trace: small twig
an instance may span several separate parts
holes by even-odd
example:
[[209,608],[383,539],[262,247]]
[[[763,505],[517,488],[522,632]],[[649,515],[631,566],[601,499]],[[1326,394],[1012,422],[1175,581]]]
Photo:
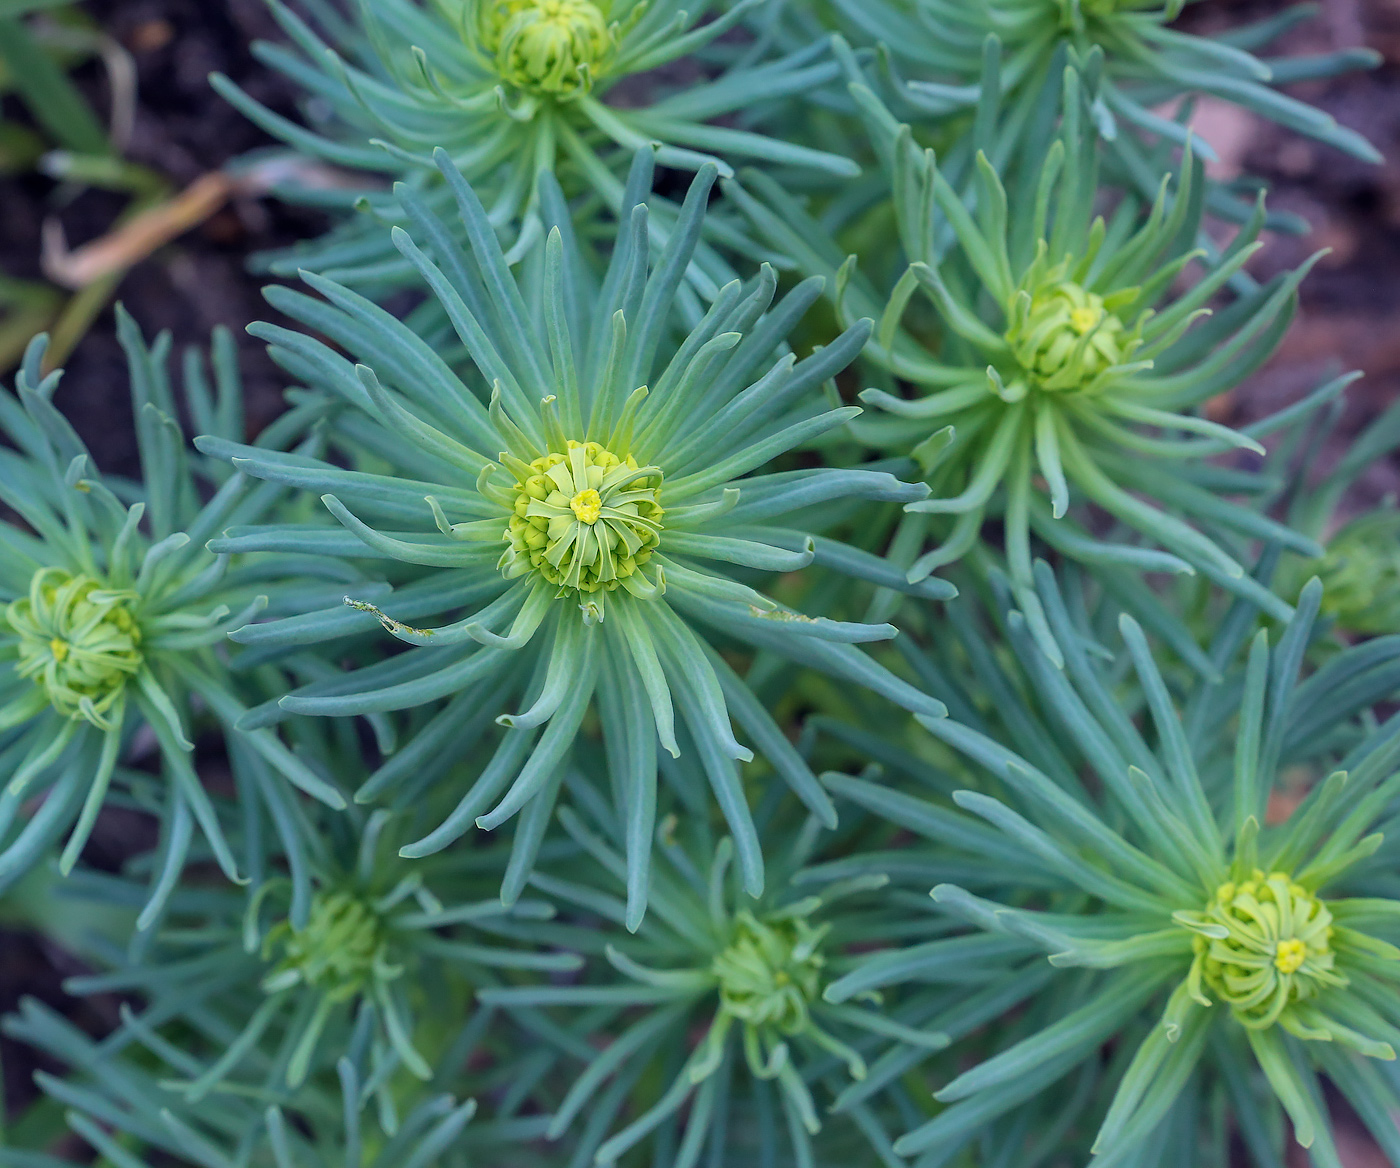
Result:
[[155,250],[206,220],[223,206],[237,187],[235,180],[221,172],[212,172],[199,177],[182,192],[140,213],[107,234],[74,250],[69,250],[61,224],[55,219],[48,219],[43,226],[42,269],[51,281],[71,289],[81,289],[112,273],[125,270],[151,255]]

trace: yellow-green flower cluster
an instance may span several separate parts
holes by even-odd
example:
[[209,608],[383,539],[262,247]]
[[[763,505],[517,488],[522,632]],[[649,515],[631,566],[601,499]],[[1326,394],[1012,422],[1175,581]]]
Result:
[[810,1023],[810,1004],[821,996],[824,959],[819,948],[830,926],[814,927],[802,917],[763,921],[745,909],[735,914],[731,944],[713,960],[712,971],[718,980],[722,1009],[747,1027],[771,1027],[790,1037],[805,1031]]
[[602,9],[590,0],[497,0],[482,7],[481,19],[481,45],[495,55],[495,64],[503,81],[516,88],[565,100],[589,91],[598,72],[616,48],[615,32]]
[[1067,277],[1068,261],[1060,264],[1033,288],[1021,287],[1008,306],[1005,338],[1032,389],[1089,394],[1105,386],[1107,372],[1127,362],[1141,338],[1128,330],[1114,310],[1135,300],[1138,288],[1119,290],[1104,297]]
[[342,890],[318,892],[313,899],[306,928],[295,931],[286,919],[272,928],[263,940],[262,953],[267,960],[280,950],[280,959],[262,983],[269,993],[298,983],[322,990],[331,1002],[342,1002],[362,992],[373,979],[397,972],[386,959],[386,930],[382,918],[363,898]]
[[650,560],[659,543],[664,512],[659,501],[662,476],[658,467],[639,467],[632,455],[620,458],[596,442],[567,441],[567,452],[551,452],[528,463],[502,455],[502,459],[516,476],[514,510],[504,536],[509,545],[499,564],[508,580],[534,570],[562,589],[590,593],[626,586]]
[[19,638],[15,672],[34,681],[58,713],[73,720],[84,720],[106,730],[109,724],[106,714],[119,699],[128,680],[142,668],[141,633],[129,606],[139,598],[131,591],[108,589],[96,578],[51,567],[35,572],[28,595],[9,604],[5,619]]
[[1193,998],[1203,1005],[1211,1005],[1211,996],[1229,1005],[1235,1017],[1246,1027],[1259,1030],[1273,1025],[1288,1006],[1315,996],[1323,987],[1347,985],[1347,979],[1334,970],[1332,913],[1319,898],[1284,873],[1255,871],[1247,881],[1222,883],[1203,914],[1177,914],[1177,921],[1193,931],[1194,960],[1186,983]]
[[1400,630],[1400,514],[1388,508],[1365,515],[1342,528],[1327,544],[1325,556],[1306,565],[1323,581],[1322,611],[1334,619],[1343,632],[1364,635],[1386,635]]

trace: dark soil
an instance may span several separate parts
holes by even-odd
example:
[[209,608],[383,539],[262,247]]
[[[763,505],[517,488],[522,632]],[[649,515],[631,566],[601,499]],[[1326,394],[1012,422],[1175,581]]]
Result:
[[[296,116],[296,88],[254,61],[248,47],[255,38],[274,39],[279,33],[261,0],[90,0],[84,8],[133,55],[139,75],[137,119],[127,157],[165,176],[176,190],[246,152],[272,142],[211,90],[208,74],[221,71],[278,113]],[[189,344],[205,344],[215,325],[230,326],[239,340],[253,433],[279,412],[283,379],[258,342],[243,332],[249,322],[272,315],[259,293],[263,281],[245,271],[249,253],[284,246],[324,229],[321,217],[268,200],[235,202],[127,274],[117,295],[150,338],[166,328],[174,334],[177,355]],[[58,401],[108,472],[128,473],[135,469],[135,448],[126,390],[125,360],[108,309],[69,360]],[[0,183],[0,271],[15,277],[40,278],[37,242],[43,220],[56,214],[74,248],[107,232],[127,200],[115,194],[91,191],[64,205],[60,188],[40,175]],[[101,67],[93,62],[75,76],[99,111],[106,109],[106,81]]]

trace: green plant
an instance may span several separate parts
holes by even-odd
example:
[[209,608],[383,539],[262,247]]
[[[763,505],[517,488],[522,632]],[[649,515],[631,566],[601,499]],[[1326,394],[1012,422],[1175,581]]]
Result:
[[[1,1168],[59,1168],[65,1129],[114,1167],[631,1168],[1282,1168],[1300,1142],[1319,1168],[1342,1168],[1332,1103],[1343,1098],[1397,1167],[1400,683],[1393,503],[1363,510],[1356,485],[1400,441],[1400,408],[1376,420],[1324,474],[1352,376],[1334,377],[1271,417],[1225,425],[1213,402],[1266,362],[1289,323],[1306,268],[1258,282],[1249,270],[1269,214],[1204,178],[1183,110],[1158,111],[1190,90],[1222,94],[1366,157],[1364,145],[1270,85],[1364,62],[1364,53],[1264,67],[1247,54],[1294,17],[1212,40],[1167,27],[1179,9],[1133,0],[744,0],[724,6],[558,0],[307,0],[273,12],[295,47],[256,50],[309,94],[305,129],[215,84],[297,152],[358,172],[338,192],[283,192],[348,212],[325,237],[269,262],[304,283],[266,291],[285,323],[250,326],[291,381],[287,412],[259,437],[246,435],[230,337],[215,335],[213,386],[195,352],[178,399],[167,380],[168,338],[148,346],[124,315],[142,481],[97,477],[36,341],[0,408],[0,775],[0,883],[6,927],[37,929],[83,963],[62,988],[116,1014],[100,1038],[34,1000],[3,1021],[6,1034],[43,1054],[39,1097],[0,1139]],[[144,820],[154,836],[112,858],[97,845]]]
[[[866,1080],[871,1062],[908,1052],[911,1061],[947,1046],[949,1036],[925,1024],[947,1005],[940,994],[914,992],[898,1005],[871,994],[853,1004],[831,1005],[822,996],[851,945],[905,932],[904,907],[883,892],[889,878],[879,875],[840,879],[803,868],[817,842],[816,824],[795,833],[794,847],[774,859],[769,893],[755,901],[734,877],[732,840],[714,837],[698,818],[683,822],[674,814],[659,829],[662,862],[653,875],[652,912],[635,935],[581,934],[574,944],[599,953],[610,967],[569,986],[511,986],[481,991],[481,1000],[511,1012],[543,1008],[574,1012],[593,1006],[631,1007],[638,1013],[605,1051],[590,1054],[558,1102],[546,1135],[554,1140],[579,1127],[584,1149],[600,1163],[613,1163],[636,1146],[672,1147],[677,1168],[723,1153],[756,1114],[769,1142],[776,1141],[773,1094],[782,1117],[783,1140],[798,1161],[810,1160],[826,1133],[812,1090]],[[591,826],[567,811],[564,825],[579,851],[534,874],[534,887],[561,902],[600,912],[612,928],[625,924],[622,903],[604,890],[624,887],[625,861],[606,839],[617,827],[605,820]],[[667,1052],[685,1052],[685,1058],[666,1058],[666,1081],[658,1098],[638,1103],[630,1121],[607,1133],[638,1072]],[[862,1105],[854,1111],[857,1131],[877,1150],[890,1146],[875,1109]]]
[[[116,778],[141,806],[157,810],[167,836],[166,856],[142,926],[149,925],[183,865],[196,822],[226,875],[239,880],[238,866],[193,766],[194,698],[227,727],[246,709],[215,648],[281,589],[303,590],[314,578],[312,567],[284,560],[270,577],[261,564],[245,561],[231,572],[228,558],[210,554],[203,544],[222,524],[263,515],[277,500],[275,488],[253,488],[218,464],[192,458],[186,450],[167,373],[168,338],[148,349],[134,323],[118,310],[145,483],[137,491],[104,481],[82,441],[52,403],[62,372],[42,375],[46,338],[31,343],[16,380],[16,394],[0,396],[0,423],[17,449],[0,451],[0,498],[25,526],[0,528],[5,550],[0,576],[0,597],[6,605],[0,631],[0,656],[9,663],[0,685],[6,785],[0,804],[7,842],[0,866],[6,883],[19,878],[66,832],[60,870],[74,867]],[[215,337],[216,379],[211,387],[199,355],[192,354],[184,373],[190,408],[205,430],[242,436],[241,388],[228,334]],[[339,793],[292,755],[270,732],[250,737],[249,745],[288,779],[332,804],[344,805]],[[118,769],[139,727],[155,735],[165,781],[158,787]],[[25,800],[46,789],[43,807],[26,822],[18,815]],[[289,415],[280,431],[294,433],[299,421]]]
[[[937,715],[941,708],[851,646],[894,636],[894,628],[807,617],[755,590],[739,573],[794,572],[817,559],[883,584],[901,583],[879,560],[785,524],[784,517],[850,498],[913,499],[927,491],[876,470],[799,469],[753,474],[787,452],[843,424],[859,410],[826,407],[819,390],[863,346],[870,324],[862,321],[806,360],[773,356],[784,332],[820,294],[821,281],[808,281],[772,308],[775,274],[727,285],[705,317],[679,341],[669,331],[667,314],[700,233],[714,168],[701,170],[667,249],[651,261],[646,204],[652,156],[646,150],[633,168],[632,207],[601,286],[594,285],[559,223],[552,225],[540,281],[522,288],[510,273],[477,195],[443,157],[472,255],[453,250],[446,228],[416,200],[407,203],[444,261],[440,268],[403,232],[395,238],[454,321],[476,392],[401,323],[325,278],[307,278],[335,307],[288,293],[273,297],[284,309],[352,346],[358,365],[276,329],[266,332],[313,384],[350,401],[358,424],[342,428],[348,450],[369,448],[397,477],[205,439],[200,448],[228,457],[243,472],[317,492],[346,532],[310,531],[324,551],[432,567],[382,609],[351,594],[341,618],[319,620],[313,639],[324,640],[376,620],[415,651],[298,689],[243,724],[261,725],[287,713],[345,716],[409,709],[455,694],[446,710],[361,788],[357,799],[378,798],[423,768],[448,769],[429,754],[484,731],[462,714],[484,708],[505,731],[491,760],[443,824],[403,852],[416,858],[444,848],[475,826],[493,829],[526,811],[503,896],[518,896],[574,740],[595,702],[612,764],[624,778],[630,924],[639,924],[646,900],[659,754],[695,750],[735,839],[739,866],[751,895],[763,889],[763,859],[735,764],[754,758],[730,728],[734,718],[814,813],[830,821],[830,804],[778,728],[697,630],[712,627],[881,690],[910,707]],[[264,649],[307,643],[306,621],[299,617],[234,632],[235,639]],[[221,547],[271,551],[285,544],[283,527],[240,531]],[[937,581],[904,587],[931,597],[951,594]],[[421,628],[406,622],[456,612],[449,624]],[[410,477],[426,462],[435,482]]]
[[[380,0],[362,10],[362,24],[351,31],[335,20],[326,22],[339,44],[334,49],[280,2],[272,10],[300,54],[267,43],[257,47],[262,59],[330,104],[335,116],[320,134],[308,132],[259,105],[222,76],[213,79],[217,89],[251,118],[298,149],[343,166],[394,176],[439,214],[449,214],[453,197],[434,164],[433,151],[443,149],[486,204],[492,224],[510,244],[512,263],[543,239],[547,229],[539,178],[554,174],[571,197],[587,191],[595,208],[624,209],[624,172],[637,148],[654,144],[659,164],[691,170],[713,163],[727,176],[733,157],[852,175],[859,169],[848,158],[749,130],[711,122],[828,82],[837,71],[818,44],[786,55],[746,59],[743,66],[689,87],[657,86],[655,74],[682,57],[703,51],[762,1],[744,0],[706,22],[712,3],[683,7],[678,0],[476,0],[447,4]],[[389,247],[383,223],[407,224],[402,200],[369,189],[346,194],[374,211],[272,266],[288,276],[307,267],[371,289],[416,278],[413,268]],[[723,282],[727,269],[709,249],[697,261],[708,280]],[[675,212],[662,206],[653,228],[664,242]],[[615,104],[605,99],[614,88],[630,88],[630,96]]]
[[[991,94],[1014,112],[994,146],[998,159],[1009,159],[1025,147],[1034,149],[1035,107],[1068,62],[1101,77],[1091,115],[1112,159],[1112,180],[1150,200],[1156,193],[1162,146],[1191,144],[1198,154],[1215,161],[1209,145],[1190,138],[1189,119],[1195,94],[1208,94],[1358,158],[1374,162],[1380,158],[1372,144],[1325,113],[1278,90],[1283,85],[1378,65],[1378,56],[1367,48],[1350,48],[1327,54],[1262,60],[1255,55],[1311,14],[1306,5],[1294,5],[1271,17],[1215,37],[1196,36],[1171,25],[1186,8],[1186,0],[993,0],[975,7],[948,0],[828,0],[846,28],[862,42],[875,42],[884,60],[888,91],[919,121],[951,118],[973,110]],[[1247,183],[1234,190],[1213,183],[1206,197],[1213,213],[1244,223],[1252,212]],[[1270,224],[1305,231],[1307,226],[1288,216]]]
[[[1242,448],[1263,454],[1258,438],[1298,419],[1296,407],[1237,432],[1200,416],[1194,408],[1261,366],[1287,327],[1307,265],[1244,294],[1208,324],[1209,304],[1256,252],[1263,208],[1191,290],[1167,300],[1180,276],[1206,253],[1195,247],[1203,206],[1189,150],[1178,175],[1166,177],[1146,214],[1129,198],[1108,218],[1095,212],[1097,141],[1087,133],[1087,107],[1076,73],[1067,70],[1063,133],[1040,154],[1021,158],[1017,187],[1010,193],[984,154],[977,154],[973,213],[941,173],[932,151],[922,151],[860,83],[851,87],[888,159],[901,241],[912,262],[894,290],[867,357],[921,392],[913,398],[871,387],[860,397],[889,418],[853,424],[854,435],[869,445],[909,452],[931,485],[931,498],[910,503],[893,547],[912,581],[965,556],[981,536],[988,513],[999,514],[1012,585],[1044,649],[1059,661],[1031,580],[1032,532],[1063,556],[1096,567],[1202,574],[1282,620],[1289,606],[1247,574],[1239,561],[1198,527],[1275,540],[1303,554],[1320,554],[1318,544],[1212,492],[1219,475],[1196,461]],[[806,244],[797,209],[771,182],[761,183],[768,204],[740,193],[751,215],[812,270],[829,269],[836,256]],[[1074,494],[1085,498],[1153,546],[1094,540],[1089,525],[1066,518]],[[940,326],[931,344],[899,327],[915,295],[932,306]],[[850,280],[848,264],[837,279],[853,290],[849,314],[870,295]],[[1334,380],[1307,400],[1315,409],[1344,387]],[[918,553],[932,529],[936,547]],[[1232,489],[1251,489],[1237,474]]]
[[[977,893],[948,882],[932,889],[939,910],[1011,941],[1003,959],[1011,966],[1040,951],[1057,970],[1063,995],[1051,1019],[1011,1028],[1010,1042],[938,1090],[948,1109],[901,1139],[895,1150],[912,1153],[967,1140],[984,1124],[1098,1058],[1110,1035],[1122,1035],[1111,1100],[1090,1142],[1095,1164],[1128,1163],[1168,1115],[1194,1114],[1213,1095],[1237,1114],[1240,1134],[1260,1163],[1277,1158],[1277,1124],[1255,1114],[1246,1060],[1252,1057],[1316,1163],[1339,1165],[1314,1074],[1321,1069],[1349,1097],[1383,1142],[1392,1138],[1380,1118],[1393,1106],[1393,1085],[1363,1059],[1395,1060],[1394,982],[1400,974],[1400,904],[1369,886],[1368,872],[1385,839],[1378,831],[1395,799],[1396,720],[1378,726],[1364,715],[1395,686],[1394,647],[1380,645],[1343,652],[1299,686],[1296,677],[1323,592],[1316,579],[1304,590],[1297,613],[1272,648],[1266,630],[1253,636],[1246,662],[1222,682],[1198,682],[1182,722],[1138,624],[1125,614],[1118,622],[1151,722],[1140,727],[1112,694],[1102,668],[1090,658],[1048,570],[1041,564],[1038,583],[1067,660],[1062,676],[1031,638],[1021,612],[1001,613],[1017,662],[1013,673],[986,662],[1004,699],[992,722],[977,729],[945,720],[919,720],[971,764],[952,813],[864,780],[830,775],[832,791],[975,857],[966,867]],[[933,941],[917,950],[879,954],[825,991],[831,1001],[917,977],[959,941]],[[1304,804],[1279,823],[1266,812],[1276,770],[1302,765],[1319,777]],[[1007,846],[1016,847],[1048,881],[1033,892],[1009,886],[1003,875]]]

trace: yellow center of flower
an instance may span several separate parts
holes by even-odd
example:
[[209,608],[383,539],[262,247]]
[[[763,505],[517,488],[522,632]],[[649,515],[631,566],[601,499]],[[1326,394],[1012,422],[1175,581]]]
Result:
[[58,568],[45,568],[34,575],[28,595],[10,604],[5,614],[7,625],[18,637],[16,671],[42,688],[53,708],[62,715],[107,729],[106,713],[119,699],[126,683],[142,666],[141,633],[129,607],[136,598],[135,593],[107,590],[101,582],[87,575],[72,575]]
[[1298,939],[1286,939],[1278,943],[1275,958],[1275,965],[1282,973],[1289,974],[1297,972],[1304,964],[1307,954],[1307,948],[1306,943]]
[[1208,1003],[1207,993],[1230,1006],[1235,1017],[1245,1026],[1257,1030],[1273,1025],[1289,1005],[1312,997],[1328,986],[1347,985],[1347,979],[1334,969],[1332,914],[1323,902],[1284,873],[1255,871],[1250,880],[1222,883],[1204,912],[1175,914],[1177,922],[1192,930],[1195,958],[1189,977],[1193,995]]
[[819,949],[828,927],[815,928],[802,918],[764,922],[746,910],[736,914],[730,944],[712,963],[712,971],[718,979],[722,1007],[731,1015],[750,1026],[773,1027],[783,1034],[794,1035],[807,1028],[810,1003],[820,998],[825,961]]
[[595,524],[599,519],[603,505],[601,497],[597,490],[589,488],[575,494],[570,501],[570,506],[577,519],[583,523],[590,525]]
[[1091,305],[1073,309],[1069,315],[1069,322],[1074,331],[1081,335],[1090,331],[1103,317],[1103,308]]
[[604,11],[591,0],[499,0],[485,8],[482,36],[484,46],[495,55],[500,77],[517,88],[565,99],[587,91],[615,45]]
[[514,507],[504,536],[509,546],[499,565],[508,579],[534,570],[562,589],[590,593],[626,587],[629,591],[650,593],[654,587],[639,574],[659,546],[664,512],[659,501],[662,479],[659,467],[640,467],[630,455],[622,459],[598,443],[569,440],[566,452],[551,452],[529,463],[509,462],[517,475]]
[[1112,366],[1126,362],[1133,344],[1121,320],[1106,307],[1103,297],[1070,280],[1050,278],[1032,290],[1019,291],[1009,310],[1006,338],[1027,380],[1039,389],[1054,391],[1092,391],[1101,375]]

